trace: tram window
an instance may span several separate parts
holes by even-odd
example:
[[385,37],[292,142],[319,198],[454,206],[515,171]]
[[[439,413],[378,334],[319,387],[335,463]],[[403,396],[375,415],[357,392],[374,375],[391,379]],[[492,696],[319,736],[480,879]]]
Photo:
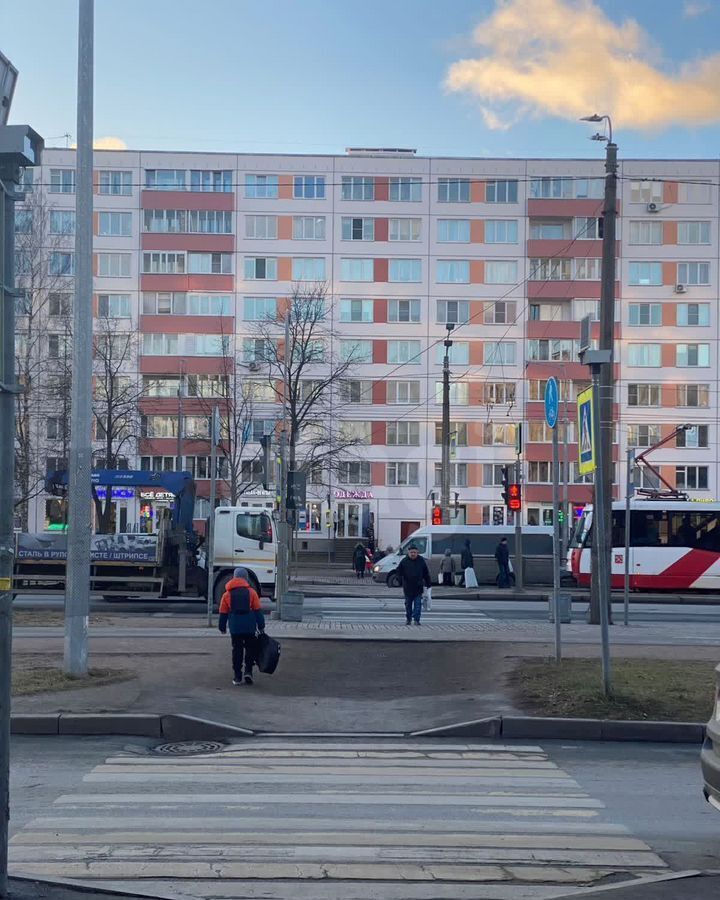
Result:
[[637,510],[631,512],[631,525],[630,542],[632,546],[664,546],[668,544],[668,513],[663,511]]
[[720,551],[720,524],[717,511],[709,511],[705,512],[670,512],[670,543],[675,546],[691,547],[714,551]]

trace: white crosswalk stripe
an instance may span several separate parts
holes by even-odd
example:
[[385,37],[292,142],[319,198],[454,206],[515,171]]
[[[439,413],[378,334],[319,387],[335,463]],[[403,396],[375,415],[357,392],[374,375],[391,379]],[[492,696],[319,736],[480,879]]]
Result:
[[34,820],[11,842],[12,873],[61,879],[186,900],[249,898],[315,900],[445,900],[548,900],[613,876],[630,878],[661,873],[666,864],[642,841],[604,820],[602,804],[589,795],[538,746],[409,740],[403,741],[258,737],[229,746],[216,754],[174,757],[130,751],[109,758],[86,775],[81,790],[58,797],[50,814]]
[[[345,624],[405,624],[405,610],[403,598],[397,593],[381,587],[372,592],[376,595],[363,598],[354,597],[338,598],[305,598],[304,619],[309,621],[313,620],[330,621]],[[495,621],[479,609],[477,603],[460,599],[437,599],[432,601],[431,609],[423,611],[421,618],[424,623],[436,625],[443,624],[469,624],[481,621]],[[387,590],[387,596],[381,595],[383,590]]]

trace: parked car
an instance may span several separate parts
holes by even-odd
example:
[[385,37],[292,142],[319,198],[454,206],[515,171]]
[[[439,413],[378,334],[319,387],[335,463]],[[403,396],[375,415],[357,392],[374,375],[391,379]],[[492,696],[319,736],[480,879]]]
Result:
[[706,800],[716,809],[720,811],[720,664],[715,670],[715,704],[712,716],[706,727],[706,736],[701,752],[701,766],[704,784],[703,791]]

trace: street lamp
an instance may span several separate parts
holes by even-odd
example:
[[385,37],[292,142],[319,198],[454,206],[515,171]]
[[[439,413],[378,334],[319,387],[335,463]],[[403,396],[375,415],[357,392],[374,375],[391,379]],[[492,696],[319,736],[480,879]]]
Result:
[[450,380],[449,353],[452,346],[451,334],[455,327],[455,323],[446,323],[446,329],[447,333],[444,342],[442,402],[442,422],[441,445],[442,449],[441,462],[441,496],[442,524],[450,524]]
[[612,143],[612,122],[609,115],[600,115],[596,113],[590,116],[580,117],[580,121],[585,121],[595,123],[599,123],[605,121],[608,123],[608,138],[599,134],[599,133],[591,137],[592,140],[606,140],[610,143]]

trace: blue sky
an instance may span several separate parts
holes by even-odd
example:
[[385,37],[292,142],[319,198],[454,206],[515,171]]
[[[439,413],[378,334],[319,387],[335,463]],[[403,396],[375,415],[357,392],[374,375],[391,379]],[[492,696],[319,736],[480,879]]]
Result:
[[[96,0],[95,135],[117,137],[130,148],[322,153],[343,152],[346,146],[408,146],[423,154],[495,156],[597,156],[602,146],[588,143],[589,127],[575,121],[575,112],[597,102],[617,117],[616,136],[623,157],[717,157],[720,149],[720,56],[720,0],[507,0],[506,16],[500,17],[496,0],[368,0],[355,4],[327,0]],[[28,122],[54,145],[63,145],[62,133],[75,133],[77,0],[38,0],[31,13],[26,0],[3,0],[1,49],[21,70],[10,122]],[[516,75],[526,52],[539,52],[538,69],[520,83]],[[527,34],[513,33],[514,21],[546,23],[547,28],[532,26],[533,44],[523,47]],[[655,108],[667,78],[678,102]],[[642,99],[628,97],[627,86],[647,79]],[[546,103],[546,85],[562,83],[562,95]],[[702,62],[701,74],[680,71],[682,66]],[[482,21],[481,37],[485,45],[473,43],[473,30]],[[620,32],[614,30],[630,17],[638,24]],[[455,91],[444,86],[453,65]],[[632,67],[640,57],[644,68],[640,73]]]

